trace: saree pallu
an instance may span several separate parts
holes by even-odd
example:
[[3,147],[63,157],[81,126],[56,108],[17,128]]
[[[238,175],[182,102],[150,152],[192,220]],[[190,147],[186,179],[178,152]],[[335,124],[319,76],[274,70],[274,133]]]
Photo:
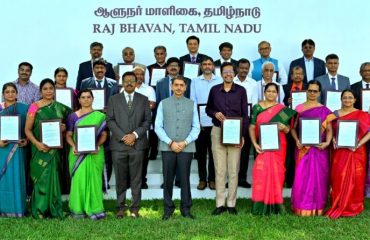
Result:
[[[26,189],[25,166],[25,153],[23,147],[19,147],[17,143],[9,143],[8,145],[0,149],[0,216],[15,217],[21,217],[25,215],[26,211]],[[21,120],[22,138],[25,138],[24,132],[24,128],[28,105],[17,103],[0,111],[0,115],[19,114]]]
[[[313,146],[304,146],[300,149],[296,148],[296,152],[295,156],[296,162],[296,171],[293,185],[291,198],[292,210],[296,215],[307,216],[322,215],[327,203],[329,184],[329,153],[328,149],[321,150]],[[320,106],[305,110],[299,113],[299,118],[320,118],[322,122],[321,129],[321,140],[325,142],[326,138],[327,117],[331,114],[330,110],[324,106]]]
[[[33,218],[54,217],[62,218],[63,214],[61,194],[59,172],[61,154],[59,149],[52,149],[47,152],[41,152],[32,144],[32,157],[30,162],[31,172],[31,177],[34,184],[31,201],[31,209]],[[36,139],[40,140],[40,123],[42,120],[61,119],[63,123],[71,110],[64,105],[54,101],[53,103],[38,109],[35,115],[34,127],[33,128],[33,133]]]
[[[264,215],[284,213],[283,200],[282,194],[284,182],[286,149],[286,137],[284,132],[280,131],[279,133],[280,149],[276,151],[266,151],[261,153],[256,157],[252,172],[252,200],[253,204],[252,211],[253,214]],[[273,122],[279,122],[288,125],[289,119],[295,115],[295,111],[278,104],[270,108],[263,110],[258,114],[255,127],[256,131],[256,136],[259,136],[259,125],[264,123]]]
[[[75,155],[71,149],[69,153],[69,169],[71,177],[71,190],[69,200],[69,207],[72,215],[76,217],[88,215],[89,216],[105,214],[104,213],[102,183],[102,177],[104,166],[104,147],[101,145],[98,152],[93,154],[79,154]],[[82,116],[75,122],[74,126],[75,132],[77,127],[91,125],[95,125],[97,128],[97,137],[99,137],[100,133],[104,130],[106,125],[105,119],[105,115],[97,110],[86,115]],[[76,143],[76,134],[74,133],[73,138]]]
[[[364,209],[364,192],[366,172],[366,165],[367,157],[365,144],[354,151],[346,148],[335,149],[333,153],[331,175],[331,185],[332,189],[331,194],[331,206],[326,215],[331,218],[336,219],[342,216],[346,217],[359,215]],[[343,116],[335,119],[332,122],[333,129],[335,134],[337,127],[337,120],[359,120],[358,139],[359,140],[368,133],[370,124],[369,125],[368,113],[362,112],[361,109]]]

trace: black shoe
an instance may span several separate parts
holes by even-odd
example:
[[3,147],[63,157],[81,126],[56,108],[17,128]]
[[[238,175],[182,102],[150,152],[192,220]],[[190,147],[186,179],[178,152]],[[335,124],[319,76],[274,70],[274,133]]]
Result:
[[237,211],[235,207],[228,207],[227,209],[229,214],[236,215],[237,215]]
[[181,213],[181,214],[184,218],[195,219],[193,215],[189,212],[187,213]]
[[228,188],[228,183],[226,183],[225,186],[225,188]]
[[239,187],[247,188],[251,188],[251,184],[246,181],[239,181],[238,184]]
[[162,220],[166,220],[165,221],[170,219],[172,215],[172,213],[164,213],[162,217]]
[[215,209],[214,210],[212,213],[212,215],[215,215],[216,216],[221,214],[227,210],[224,206],[220,206],[222,207],[218,207]]
[[181,188],[180,183],[180,181],[175,181],[175,185],[176,187]]
[[141,186],[141,189],[148,189],[148,186],[146,182],[143,182]]

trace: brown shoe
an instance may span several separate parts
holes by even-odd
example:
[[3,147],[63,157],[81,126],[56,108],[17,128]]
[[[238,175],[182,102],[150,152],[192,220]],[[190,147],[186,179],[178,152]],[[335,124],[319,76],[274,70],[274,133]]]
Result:
[[126,214],[124,210],[119,210],[116,215],[117,218],[122,218],[126,216]]
[[198,190],[203,190],[207,187],[207,183],[204,181],[200,181],[197,187]]
[[214,181],[210,181],[209,183],[209,187],[211,190],[215,190],[216,189],[215,184],[215,182]]
[[139,218],[140,216],[139,212],[136,210],[135,211],[131,211],[130,216],[130,217],[135,218]]

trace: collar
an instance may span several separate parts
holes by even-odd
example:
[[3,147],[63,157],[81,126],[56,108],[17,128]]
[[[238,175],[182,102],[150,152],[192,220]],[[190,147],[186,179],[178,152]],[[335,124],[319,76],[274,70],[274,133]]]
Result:
[[[224,89],[224,83],[221,83],[220,86],[219,91],[222,92],[226,92]],[[235,84],[233,81],[231,88],[229,92],[234,92],[236,87],[235,88]]]

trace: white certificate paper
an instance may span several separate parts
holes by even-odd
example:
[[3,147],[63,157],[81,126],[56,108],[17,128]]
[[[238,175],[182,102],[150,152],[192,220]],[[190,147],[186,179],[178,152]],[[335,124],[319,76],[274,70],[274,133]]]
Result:
[[370,109],[370,90],[363,89],[362,92],[362,111],[368,112]]
[[279,138],[278,123],[270,123],[266,124],[261,124],[260,127],[260,137],[259,135],[260,142],[260,146],[263,151],[270,150],[279,150],[280,145],[279,142]]
[[337,147],[340,148],[355,148],[357,144],[358,125],[358,121],[348,121],[338,120],[337,142]]
[[291,102],[292,109],[295,109],[297,105],[304,103],[307,99],[307,92],[305,91],[297,91],[295,92],[291,92],[292,104]]
[[54,120],[52,121],[45,121],[41,122],[41,141],[46,145],[51,148],[58,148],[62,147],[61,136],[61,121],[59,120]]
[[321,129],[321,123],[320,119],[302,119],[301,117],[300,122],[300,141],[302,145],[306,146],[319,145],[321,141],[321,133],[320,135]]
[[241,118],[237,119],[225,119],[222,123],[222,144],[233,144],[237,145],[240,144],[241,140]]
[[96,144],[96,127],[94,126],[86,126],[82,127],[77,127],[77,149],[76,147],[77,152],[96,152],[97,149]]
[[332,111],[337,110],[341,108],[341,92],[339,91],[327,91],[326,94],[326,99],[325,104],[327,108],[328,108]]
[[215,75],[221,77],[222,79],[221,68],[219,67],[215,67],[214,69]]
[[199,114],[200,124],[202,127],[206,127],[214,125],[212,124],[212,120],[206,113],[206,105],[198,105],[198,110]]
[[133,70],[134,66],[133,64],[118,64],[118,68],[119,76],[120,77],[119,80],[118,84],[121,85],[122,85],[122,75],[125,73]]
[[72,109],[73,109],[73,100],[72,102],[73,96],[72,89],[66,88],[62,88],[64,89],[55,89],[55,99],[56,101],[61,103],[67,106]]
[[199,72],[199,64],[197,63],[192,63],[184,62],[184,75],[183,73],[184,77],[186,77],[192,79],[197,77]]
[[19,115],[4,115],[0,116],[0,140],[15,141],[19,141],[20,139],[20,119]]
[[96,110],[104,110],[105,108],[105,89],[92,89],[93,97],[94,95],[94,100],[92,106],[93,109]]
[[152,69],[150,85],[151,86],[155,87],[158,81],[159,80],[165,77],[166,75],[166,68],[154,68]]

